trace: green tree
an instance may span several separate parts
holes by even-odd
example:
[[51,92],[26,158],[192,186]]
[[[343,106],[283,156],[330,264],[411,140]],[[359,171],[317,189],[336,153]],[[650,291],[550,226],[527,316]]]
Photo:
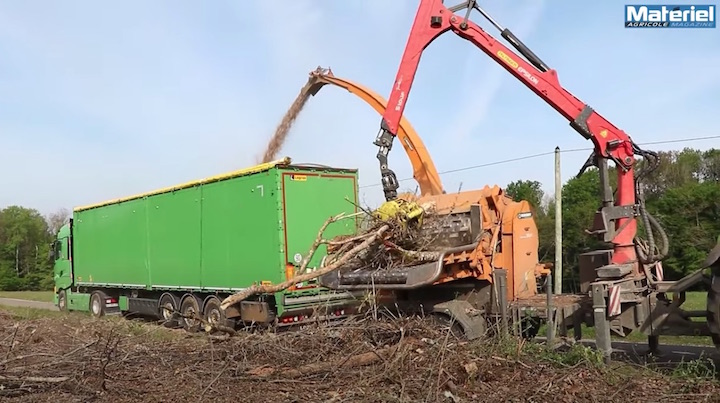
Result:
[[584,174],[578,177],[574,177],[567,181],[562,190],[562,214],[563,260],[564,276],[573,275],[578,271],[579,254],[597,249],[603,246],[595,237],[585,232],[592,228],[595,213],[599,207],[601,202],[600,191],[600,178],[598,169],[593,168],[587,170]]
[[[667,190],[679,187],[689,183],[696,183],[701,181],[705,175],[707,169],[705,161],[708,152],[704,153],[699,150],[686,148],[681,151],[664,151],[658,152],[658,166],[642,179],[647,200],[649,200],[661,197]],[[640,161],[637,168],[645,168],[647,165],[647,161]]]
[[52,266],[48,256],[52,237],[48,229],[48,224],[44,218],[37,210],[16,206],[10,206],[0,211],[0,288],[8,290],[48,288],[52,286]]
[[506,187],[505,192],[507,194],[516,201],[524,200],[528,201],[531,206],[534,210],[538,210],[541,206],[544,194],[541,183],[537,181],[521,180],[510,182]]
[[536,224],[538,230],[539,246],[538,255],[541,262],[545,262],[554,263],[555,257],[555,203],[554,199],[550,199],[542,205],[542,207],[535,216]]
[[703,152],[703,161],[701,173],[701,177],[703,181],[708,181],[716,183],[716,184],[720,182],[720,149],[711,149]]
[[720,232],[720,187],[716,182],[707,181],[700,183],[688,183],[682,186],[668,189],[662,197],[654,201],[648,208],[661,222],[669,238],[669,252],[663,266],[666,272],[666,277],[673,279],[678,279],[698,269],[700,264],[715,244],[716,239]]

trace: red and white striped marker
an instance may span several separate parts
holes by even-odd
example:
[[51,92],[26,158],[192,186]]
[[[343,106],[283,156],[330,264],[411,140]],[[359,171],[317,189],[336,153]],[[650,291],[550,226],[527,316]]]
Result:
[[658,261],[655,266],[655,272],[657,281],[663,281],[664,275],[664,273],[661,261]]
[[609,316],[618,316],[621,312],[621,297],[620,299],[621,291],[621,286],[609,286],[609,293],[608,312]]

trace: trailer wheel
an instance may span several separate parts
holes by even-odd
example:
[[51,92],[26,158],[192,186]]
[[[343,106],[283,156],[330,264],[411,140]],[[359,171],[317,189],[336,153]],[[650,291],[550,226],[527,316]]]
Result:
[[105,313],[105,298],[102,292],[96,291],[91,294],[90,301],[90,311],[93,317],[97,318],[102,317]]
[[204,314],[203,315],[204,320],[212,326],[228,326],[228,322],[224,311],[221,307],[221,302],[218,298],[213,296],[208,298],[205,302]]
[[163,323],[163,325],[167,327],[174,328],[179,326],[178,315],[177,316],[178,307],[177,298],[171,294],[165,292],[160,298],[158,304],[158,314]]
[[66,291],[61,289],[58,293],[58,307],[60,311],[67,311],[67,300]]
[[183,297],[180,308],[180,312],[182,316],[181,321],[183,328],[189,331],[192,330],[196,330],[201,323],[196,319],[192,319],[196,316],[202,315],[200,304],[198,300],[193,294],[187,294]]

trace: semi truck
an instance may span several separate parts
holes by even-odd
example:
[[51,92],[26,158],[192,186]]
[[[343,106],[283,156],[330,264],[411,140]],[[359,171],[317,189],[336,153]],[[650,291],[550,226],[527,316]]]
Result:
[[[113,314],[133,314],[155,318],[170,326],[189,329],[202,323],[235,327],[249,324],[289,326],[321,320],[339,319],[352,314],[359,302],[352,293],[333,291],[310,282],[296,284],[289,289],[270,295],[260,295],[228,310],[220,310],[220,302],[229,295],[256,284],[277,284],[293,277],[316,237],[318,230],[329,217],[343,213],[351,217],[331,224],[325,230],[325,237],[354,234],[360,222],[357,217],[358,201],[357,170],[292,164],[291,158],[286,158],[229,173],[132,196],[75,208],[69,222],[60,229],[52,247],[54,261],[55,303],[62,311],[86,311],[97,317]],[[322,245],[313,256],[307,267],[317,267],[326,250]]]

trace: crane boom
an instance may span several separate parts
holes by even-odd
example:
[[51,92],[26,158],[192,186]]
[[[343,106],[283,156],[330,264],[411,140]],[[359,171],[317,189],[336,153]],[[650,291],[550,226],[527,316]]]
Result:
[[[594,152],[590,159],[600,170],[602,182],[602,206],[597,212],[593,232],[605,241],[614,243],[613,265],[631,266],[636,274],[642,275],[637,259],[634,241],[637,230],[636,215],[647,217],[641,195],[639,201],[634,171],[636,154],[650,158],[657,155],[640,149],[625,132],[617,127],[561,86],[556,71],[550,68],[521,42],[509,29],[503,28],[472,0],[453,7],[446,7],[441,0],[421,0],[414,20],[381,124],[381,128],[374,143],[379,147],[378,156],[386,199],[391,200],[397,197],[398,184],[394,172],[388,168],[387,157],[397,131],[398,123],[403,113],[423,51],[439,36],[449,31],[472,43],[541,98],[569,121],[572,128],[594,144]],[[518,55],[469,19],[471,10],[478,10],[524,58]],[[609,185],[607,174],[607,163],[609,159],[615,163],[618,175],[616,200]],[[661,254],[654,254],[653,237],[649,236],[651,243],[649,254],[640,256],[644,264],[661,259]],[[465,17],[455,14],[459,10],[466,10]]]

